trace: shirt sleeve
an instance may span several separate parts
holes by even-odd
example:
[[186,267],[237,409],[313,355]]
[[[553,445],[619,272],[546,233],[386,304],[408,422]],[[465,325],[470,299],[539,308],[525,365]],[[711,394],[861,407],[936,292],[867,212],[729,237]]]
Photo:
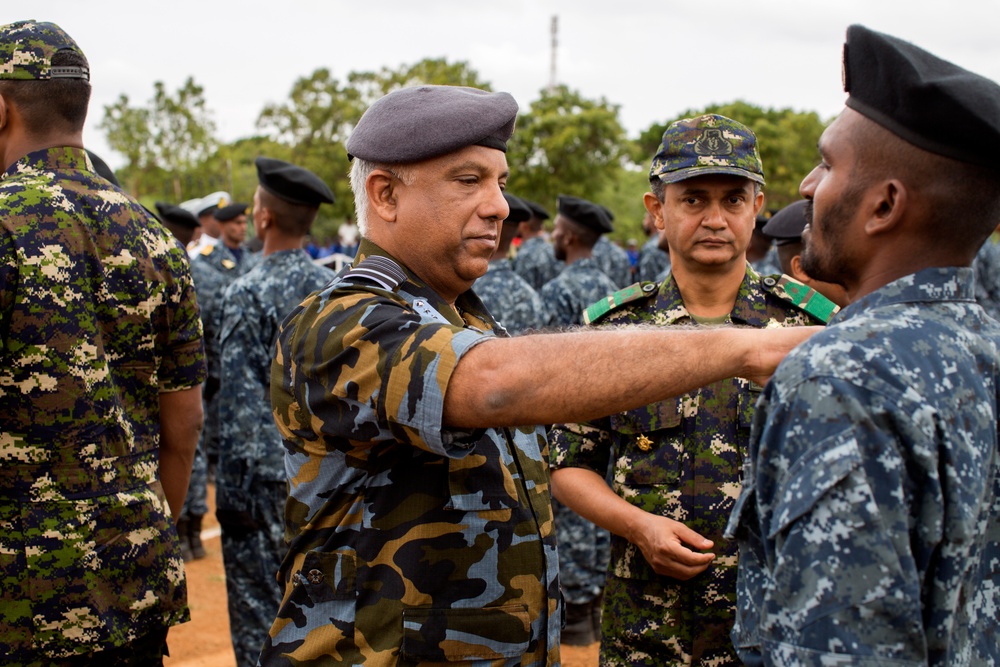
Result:
[[184,251],[173,246],[168,256],[167,267],[170,279],[166,296],[168,309],[165,353],[162,358],[158,374],[160,393],[169,392],[196,387],[204,381],[207,375],[202,324],[193,284]]

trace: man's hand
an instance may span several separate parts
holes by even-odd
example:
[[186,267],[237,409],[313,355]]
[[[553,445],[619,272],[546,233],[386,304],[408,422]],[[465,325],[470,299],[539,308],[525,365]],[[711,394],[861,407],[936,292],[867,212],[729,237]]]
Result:
[[647,513],[645,519],[637,526],[631,540],[641,551],[656,573],[682,580],[686,580],[704,571],[715,558],[715,554],[692,550],[709,549],[715,544],[681,523],[672,519]]
[[746,371],[740,376],[762,385],[766,384],[779,364],[792,349],[805,340],[825,328],[821,326],[795,326],[753,330],[743,329],[736,330],[741,334],[748,334],[758,337],[760,341],[759,345],[755,345],[749,352]]

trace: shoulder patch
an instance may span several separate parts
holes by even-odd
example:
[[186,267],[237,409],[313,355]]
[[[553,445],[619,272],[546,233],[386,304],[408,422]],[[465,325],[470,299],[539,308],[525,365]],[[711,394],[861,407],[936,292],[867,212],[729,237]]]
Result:
[[792,304],[825,324],[840,309],[837,305],[820,293],[806,285],[786,275],[782,275],[778,277],[772,276],[763,277],[762,281],[766,288],[774,295]]
[[630,286],[618,291],[586,308],[583,314],[584,324],[593,324],[609,313],[624,305],[653,295],[657,288],[657,283],[650,281],[644,281]]
[[375,255],[371,255],[343,274],[343,279],[347,281],[356,280],[363,280],[374,284],[388,291],[395,291],[407,278],[405,271],[394,261],[386,257]]

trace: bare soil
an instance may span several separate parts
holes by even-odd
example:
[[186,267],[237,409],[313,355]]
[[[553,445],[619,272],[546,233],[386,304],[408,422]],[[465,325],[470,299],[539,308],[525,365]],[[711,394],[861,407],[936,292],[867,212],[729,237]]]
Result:
[[[185,563],[188,586],[189,606],[191,610],[191,621],[171,629],[168,638],[170,657],[164,660],[165,667],[236,667],[235,657],[230,643],[229,624],[219,530],[214,514],[214,487],[209,485],[209,501],[210,511],[204,520],[202,537],[207,553],[206,558]],[[598,663],[598,643],[587,647],[562,646],[561,653],[563,667],[595,667]]]

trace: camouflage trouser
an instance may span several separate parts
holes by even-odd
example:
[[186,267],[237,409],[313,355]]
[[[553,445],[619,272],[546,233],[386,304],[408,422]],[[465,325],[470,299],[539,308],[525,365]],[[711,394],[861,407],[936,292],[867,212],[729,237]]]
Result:
[[[696,665],[702,667],[736,667],[741,664],[732,645],[730,633],[734,620],[735,600],[717,595],[710,570],[686,582],[679,582],[665,578],[655,581],[644,581],[608,576],[603,606],[600,657],[600,666],[647,666],[652,667]],[[713,598],[717,606],[708,604],[698,606],[704,597]]]
[[569,604],[583,604],[599,597],[604,588],[607,567],[610,554],[610,537],[608,532],[580,516],[554,499],[552,501],[558,546],[560,582],[565,602]]
[[287,549],[284,539],[283,515],[287,492],[285,482],[259,482],[254,485],[253,496],[254,507],[251,512],[227,514],[219,511],[222,550],[225,570],[231,636],[238,667],[252,667],[256,665],[264,641],[277,613],[283,590],[276,577],[278,569]]

